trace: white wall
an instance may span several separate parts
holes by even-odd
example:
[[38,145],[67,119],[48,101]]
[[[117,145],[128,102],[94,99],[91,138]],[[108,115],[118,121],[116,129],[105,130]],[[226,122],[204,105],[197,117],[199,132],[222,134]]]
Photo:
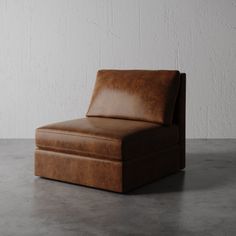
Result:
[[30,138],[34,136],[34,129],[42,124],[84,116],[90,99],[97,69],[102,68],[133,68],[156,69],[177,69],[187,73],[188,80],[187,89],[187,138],[236,138],[236,1],[230,0],[139,0],[93,0],[0,0],[0,138]]

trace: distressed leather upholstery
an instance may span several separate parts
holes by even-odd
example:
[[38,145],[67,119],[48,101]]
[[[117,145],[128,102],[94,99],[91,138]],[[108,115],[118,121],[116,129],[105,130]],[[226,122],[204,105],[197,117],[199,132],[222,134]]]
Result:
[[126,71],[114,70],[102,70],[98,72],[93,95],[87,114],[87,116],[119,118],[125,119],[138,120],[163,124],[170,124],[172,123],[175,104],[180,82],[180,73],[177,71],[164,71],[130,70]]
[[179,139],[178,128],[176,125],[170,127],[162,126],[157,124],[145,122],[118,119],[91,117],[74,120],[53,124],[36,129],[36,145],[42,149],[68,153],[89,156],[96,158],[116,160],[127,160],[137,158],[159,150],[160,149],[167,148],[177,144]]
[[66,121],[43,126],[36,130],[35,175],[47,178],[99,188],[117,192],[125,192],[179,170],[185,168],[185,75],[175,71],[107,70],[100,70],[97,75],[94,91],[86,118]]

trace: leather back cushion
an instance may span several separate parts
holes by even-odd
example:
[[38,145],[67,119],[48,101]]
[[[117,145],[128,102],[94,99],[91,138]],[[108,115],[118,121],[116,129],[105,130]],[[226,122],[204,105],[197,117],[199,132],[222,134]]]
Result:
[[87,114],[87,116],[116,118],[138,120],[163,124],[169,125],[172,123],[175,104],[178,93],[180,82],[180,73],[177,71],[162,70],[158,71],[138,70],[101,70],[97,72],[97,77],[93,94]]

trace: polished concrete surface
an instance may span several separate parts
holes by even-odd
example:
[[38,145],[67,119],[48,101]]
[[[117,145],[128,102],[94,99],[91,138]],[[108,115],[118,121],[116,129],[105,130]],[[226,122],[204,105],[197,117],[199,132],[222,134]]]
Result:
[[189,236],[193,235],[200,236],[217,235],[221,236],[236,235],[236,140],[187,140],[187,166],[186,170],[165,178],[159,181],[136,190],[127,195],[118,194],[35,177],[33,173],[33,158],[34,144],[33,140],[0,140],[0,236],[29,236],[40,235],[55,236],[88,235],[152,235]]

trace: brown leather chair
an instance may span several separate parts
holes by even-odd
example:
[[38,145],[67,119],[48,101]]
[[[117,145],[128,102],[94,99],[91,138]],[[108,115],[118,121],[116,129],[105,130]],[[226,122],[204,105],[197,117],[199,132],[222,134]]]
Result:
[[86,118],[67,121],[53,124],[38,128],[36,132],[35,175],[51,179],[93,187],[118,192],[126,192],[140,186],[153,181],[177,171],[185,167],[185,98],[186,76],[177,71],[163,70],[159,71],[137,70],[100,70],[98,74],[93,94]]

